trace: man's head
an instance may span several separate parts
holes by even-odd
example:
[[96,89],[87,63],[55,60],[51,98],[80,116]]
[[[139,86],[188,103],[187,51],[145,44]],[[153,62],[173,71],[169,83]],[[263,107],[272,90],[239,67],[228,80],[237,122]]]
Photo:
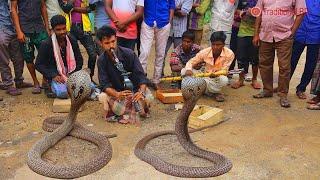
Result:
[[219,32],[213,32],[210,38],[212,51],[214,56],[218,56],[220,55],[222,51],[224,46],[225,46],[226,35],[221,31],[217,31]]
[[194,42],[195,36],[193,32],[189,31],[185,31],[182,36],[182,48],[184,52],[190,52],[191,50],[192,45]]
[[103,49],[107,51],[109,54],[111,49],[116,49],[117,47],[116,31],[112,28],[106,25],[104,26],[103,26],[97,30],[97,37],[99,40]]
[[60,15],[56,15],[52,17],[50,21],[51,25],[52,28],[57,37],[57,39],[61,39],[66,37],[67,33],[66,24],[66,20],[64,16]]

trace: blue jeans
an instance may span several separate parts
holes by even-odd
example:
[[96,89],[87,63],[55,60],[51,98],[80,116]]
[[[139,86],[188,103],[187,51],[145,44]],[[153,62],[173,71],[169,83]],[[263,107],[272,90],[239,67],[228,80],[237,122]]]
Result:
[[[68,99],[67,83],[66,85],[66,83],[60,84],[62,83],[57,83],[56,81],[52,80],[51,85],[51,89],[54,94],[55,92],[56,97],[60,99]],[[96,88],[94,84],[93,85],[92,81],[90,85],[93,90]]]
[[67,87],[66,83],[60,84],[62,83],[57,83],[57,82],[53,80],[51,83],[51,89],[54,94],[55,92],[56,97],[60,99],[66,99],[68,98],[68,94]]
[[297,93],[298,92],[305,92],[307,87],[311,80],[313,75],[314,70],[316,66],[318,54],[320,46],[320,44],[307,44],[301,43],[297,41],[294,41],[291,62],[291,77],[293,75],[301,55],[304,50],[305,46],[307,46],[307,50],[305,66],[304,71],[302,75],[301,80],[299,84],[296,88]]

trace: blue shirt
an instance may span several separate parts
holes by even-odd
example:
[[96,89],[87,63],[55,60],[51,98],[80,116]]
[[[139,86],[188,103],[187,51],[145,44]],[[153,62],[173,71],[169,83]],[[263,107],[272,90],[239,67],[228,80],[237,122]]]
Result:
[[14,31],[13,25],[11,20],[9,8],[8,1],[6,0],[1,0],[0,3],[0,29],[8,29],[12,31]]
[[171,8],[173,11],[175,8],[175,0],[145,0],[144,5],[144,21],[148,26],[153,27],[161,28],[165,26],[169,23],[170,13]]
[[99,29],[100,28],[105,25],[110,25],[110,19],[106,12],[104,2],[104,0],[90,0],[90,3],[94,3],[96,4],[95,17],[95,27]]
[[297,31],[295,36],[295,40],[301,43],[308,44],[320,44],[320,1],[318,0],[306,0],[307,11],[301,24]]

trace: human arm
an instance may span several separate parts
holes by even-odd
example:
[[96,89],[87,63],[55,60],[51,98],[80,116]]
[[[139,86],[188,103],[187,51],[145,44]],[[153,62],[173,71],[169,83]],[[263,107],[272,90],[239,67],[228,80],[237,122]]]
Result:
[[46,5],[45,0],[41,0],[41,13],[42,17],[45,27],[46,30],[49,36],[51,34],[49,26],[49,22],[48,17],[47,9]]
[[186,74],[184,75],[189,76],[190,76],[194,73],[192,73],[192,69],[196,66],[197,66],[197,64],[204,62],[204,56],[209,53],[206,53],[207,49],[206,49],[204,50],[203,50],[198,53],[197,54],[196,56],[191,59],[187,62],[185,67],[186,69]]
[[144,7],[142,6],[137,6],[136,9],[135,13],[130,16],[129,18],[123,20],[119,20],[116,24],[115,22],[117,28],[122,32],[125,31],[127,27],[130,23],[135,22],[141,17],[142,17],[144,9]]
[[48,79],[53,79],[57,76],[59,76],[59,72],[57,70],[56,65],[52,58],[51,59],[49,53],[53,53],[53,48],[47,40],[46,40],[41,43],[35,62],[35,66],[36,70],[40,72],[42,75]]
[[301,15],[297,15],[295,19],[294,23],[291,29],[291,34],[292,32],[291,36],[294,36],[302,21],[304,17],[304,14],[299,14]]
[[11,14],[12,20],[16,30],[17,36],[18,41],[21,42],[25,42],[25,35],[22,31],[20,24],[18,13],[18,0],[11,0]]
[[180,8],[176,8],[175,12],[174,13],[175,16],[179,17],[183,17],[187,16],[190,11],[191,11],[192,7],[192,5],[193,1],[191,0],[187,0],[186,2],[185,0]]
[[197,8],[195,9],[198,14],[203,15],[204,15],[208,8],[210,4],[210,0],[203,0]]
[[169,0],[169,23],[173,23],[172,22],[174,16],[175,6],[175,0]]

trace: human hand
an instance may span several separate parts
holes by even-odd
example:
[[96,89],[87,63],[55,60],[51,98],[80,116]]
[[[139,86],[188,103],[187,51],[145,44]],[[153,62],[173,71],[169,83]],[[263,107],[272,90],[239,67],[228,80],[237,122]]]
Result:
[[128,90],[124,90],[124,91],[117,92],[116,98],[119,99],[123,99],[127,97],[128,96],[132,95],[132,92]]
[[62,84],[66,82],[65,81],[62,76],[58,75],[56,76],[52,79],[58,83]]
[[120,32],[125,32],[127,29],[127,24],[125,22],[121,21],[117,21],[115,24],[117,28],[119,31]]
[[21,32],[17,32],[17,38],[19,42],[24,43],[26,39],[25,38],[25,34],[24,33],[20,31]]
[[192,76],[193,74],[192,70],[188,70],[185,72],[185,76]]
[[254,46],[260,46],[260,39],[258,34],[257,34],[255,35],[254,36],[252,42]]
[[142,100],[146,97],[144,97],[144,93],[139,91],[140,92],[136,92],[133,97],[133,100],[131,101],[135,102],[139,102],[137,101]]

